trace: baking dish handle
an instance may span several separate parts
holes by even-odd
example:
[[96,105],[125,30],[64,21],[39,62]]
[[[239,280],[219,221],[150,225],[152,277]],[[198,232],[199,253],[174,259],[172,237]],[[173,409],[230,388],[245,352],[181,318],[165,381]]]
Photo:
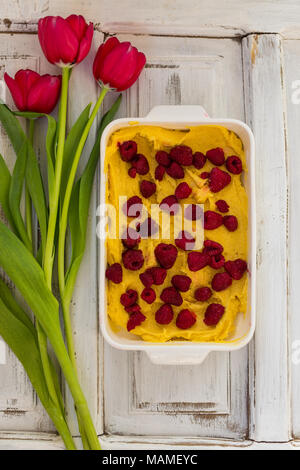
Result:
[[171,121],[180,122],[185,121],[189,122],[202,120],[210,117],[203,107],[199,105],[159,105],[161,106],[156,106],[148,113],[147,118],[153,120],[166,121],[170,122]]
[[146,353],[150,359],[152,363],[159,365],[198,365],[202,363],[206,358],[210,351],[209,349],[205,349],[196,351],[184,351],[179,347],[178,352],[170,351],[163,349],[147,350]]

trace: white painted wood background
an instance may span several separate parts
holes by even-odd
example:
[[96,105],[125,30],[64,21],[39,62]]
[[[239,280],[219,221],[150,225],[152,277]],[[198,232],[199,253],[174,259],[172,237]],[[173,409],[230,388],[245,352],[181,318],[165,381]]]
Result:
[[[97,243],[95,234],[97,194],[101,183],[97,178],[90,217],[89,247],[81,270],[73,303],[73,322],[81,380],[89,401],[103,447],[107,449],[142,448],[187,448],[298,449],[300,440],[300,290],[300,246],[298,233],[300,229],[300,92],[300,1],[196,0],[89,0],[9,0],[0,4],[0,80],[5,70],[13,74],[20,68],[31,67],[43,73],[56,70],[42,56],[36,35],[38,17],[50,14],[66,16],[71,13],[82,14],[96,26],[93,50],[88,59],[73,72],[70,101],[71,123],[85,104],[96,97],[97,88],[91,77],[91,65],[95,49],[108,34],[117,34],[121,40],[129,40],[146,53],[148,63],[139,81],[124,97],[119,116],[144,116],[156,104],[202,104],[212,117],[227,117],[245,120],[253,129],[256,140],[257,220],[258,230],[257,265],[257,331],[250,347],[231,354],[212,353],[202,365],[190,367],[164,367],[152,365],[144,354],[120,352],[103,343],[99,332],[97,302]],[[11,353],[7,350],[7,365],[0,365],[0,449],[59,449],[63,447],[37,400],[21,367]],[[0,150],[12,166],[13,153],[4,133],[0,130]],[[69,404],[69,419],[73,422],[73,407]],[[7,92],[4,98],[11,104],[11,100]],[[90,149],[93,139],[92,135],[87,145]],[[44,131],[42,121],[38,132]],[[72,425],[75,437],[78,430]]]

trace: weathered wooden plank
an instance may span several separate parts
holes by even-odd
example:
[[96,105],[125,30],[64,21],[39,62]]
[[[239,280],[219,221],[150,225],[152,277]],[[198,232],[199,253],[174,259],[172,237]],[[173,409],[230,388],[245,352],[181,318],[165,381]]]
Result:
[[204,0],[168,0],[161,2],[130,0],[102,0],[100,6],[98,0],[91,0],[87,2],[83,0],[66,0],[62,2],[58,0],[40,0],[36,2],[29,0],[8,0],[2,3],[1,10],[0,31],[12,32],[36,31],[38,17],[48,15],[59,15],[66,16],[71,13],[82,14],[94,22],[99,30],[112,33],[152,34],[167,35],[225,37],[243,36],[252,33],[280,33],[287,37],[300,37],[300,6],[298,0],[251,0],[212,0],[208,2]]
[[[247,397],[248,393],[247,360],[247,348],[230,355],[221,353],[211,354],[202,365],[187,367],[183,366],[166,367],[153,365],[143,353],[128,353],[115,350],[105,345],[105,378],[105,432],[112,434],[130,434],[148,436],[162,435],[220,437],[243,439],[247,433]],[[125,96],[122,112],[127,116],[145,116],[153,106],[160,104],[201,104],[214,117],[231,117],[243,119],[244,115],[241,45],[237,40],[198,39],[192,38],[187,39],[156,37],[134,37],[125,35],[120,38],[130,40],[140,49],[146,53],[148,64],[139,81]]]
[[251,35],[243,40],[243,54],[246,119],[254,133],[256,141],[256,172],[257,218],[257,324],[252,353],[255,357],[250,370],[252,381],[250,386],[252,419],[250,437],[259,441],[284,441],[289,439],[289,404],[287,338],[287,254],[286,250],[287,240],[287,183],[286,170],[284,105],[282,77],[281,47],[280,38],[276,35]]

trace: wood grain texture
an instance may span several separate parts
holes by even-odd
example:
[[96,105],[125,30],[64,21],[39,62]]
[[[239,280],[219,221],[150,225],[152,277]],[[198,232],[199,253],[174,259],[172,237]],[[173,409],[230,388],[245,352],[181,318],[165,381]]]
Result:
[[280,33],[286,37],[300,37],[300,6],[298,0],[229,0],[225,2],[220,0],[175,0],[156,1],[150,0],[100,0],[75,0],[66,0],[62,2],[58,0],[6,0],[1,6],[0,31],[11,31],[15,32],[36,31],[38,17],[48,15],[59,15],[66,16],[71,13],[82,14],[95,23],[98,30],[111,33],[124,33],[193,36],[228,37],[238,37],[253,33]]
[[282,74],[281,45],[280,38],[275,35],[254,36],[243,39],[243,52],[246,119],[254,133],[256,141],[256,185],[257,207],[257,324],[252,353],[251,372],[251,414],[252,418],[250,435],[254,440],[275,441],[285,441],[290,438],[289,421],[288,347],[287,342],[288,327],[287,320],[287,174],[285,148],[286,138],[284,114],[284,104]]

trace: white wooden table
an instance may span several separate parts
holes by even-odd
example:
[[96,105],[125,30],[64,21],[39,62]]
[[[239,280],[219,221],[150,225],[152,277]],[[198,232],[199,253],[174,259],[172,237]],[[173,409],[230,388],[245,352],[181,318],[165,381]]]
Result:
[[[7,0],[0,5],[0,80],[5,70],[13,74],[20,68],[33,68],[41,72],[55,71],[42,56],[36,35],[38,18],[49,14],[66,16],[71,13],[80,13],[95,23],[94,49],[87,60],[76,69],[72,77],[73,82],[70,106],[73,121],[81,108],[96,96],[97,88],[89,74],[95,49],[107,35],[117,33],[121,40],[130,40],[147,55],[148,62],[138,84],[125,94],[119,116],[143,116],[156,104],[202,104],[211,116],[237,118],[246,121],[254,131],[256,142],[257,217],[258,233],[257,264],[257,330],[251,346],[233,354],[211,353],[203,365],[190,367],[165,367],[152,365],[143,353],[128,353],[114,350],[102,341],[98,325],[96,210],[99,179],[95,188],[90,218],[89,247],[81,270],[73,307],[73,321],[81,380],[87,395],[103,447],[107,449],[142,448],[224,448],[281,448],[296,449],[300,444],[300,262],[300,23],[300,3],[296,0],[226,0],[92,0],[88,2],[83,0]],[[62,448],[19,363],[7,350],[7,363],[0,366],[0,449],[17,448],[51,449]],[[12,165],[14,157],[5,135],[1,129],[0,150]],[[10,95],[1,89],[2,98],[11,103]],[[70,404],[69,413],[71,422],[73,412]]]

